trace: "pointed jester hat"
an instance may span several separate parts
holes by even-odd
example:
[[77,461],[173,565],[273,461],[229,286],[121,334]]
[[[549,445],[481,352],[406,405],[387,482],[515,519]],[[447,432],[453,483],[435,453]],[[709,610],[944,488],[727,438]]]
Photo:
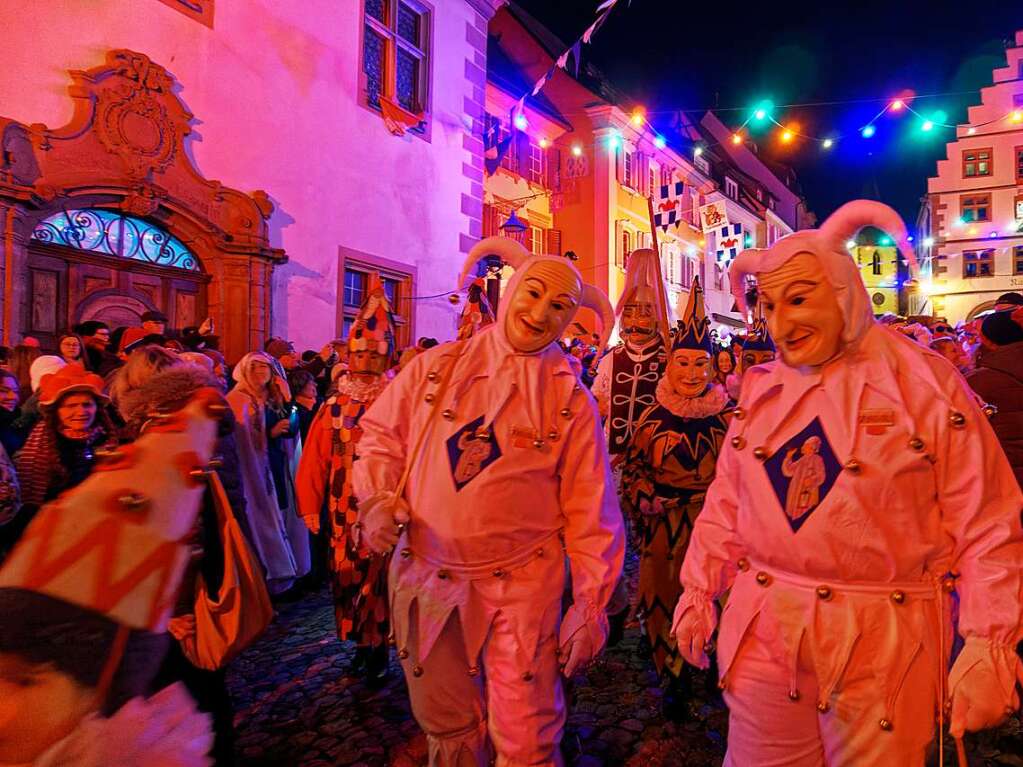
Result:
[[742,351],[776,352],[776,348],[765,321],[759,301],[754,308],[752,322],[749,326],[742,346]]
[[625,307],[631,304],[648,303],[653,304],[657,330],[666,341],[670,336],[669,312],[667,296],[662,273],[660,259],[656,251],[644,248],[632,251],[628,258],[623,291],[615,307],[615,315],[620,318]]
[[394,350],[395,340],[393,317],[387,296],[378,273],[370,271],[367,282],[366,296],[355,319],[348,338],[349,352],[374,351],[383,356],[390,357]]
[[481,277],[477,277],[470,284],[467,291],[466,302],[460,317],[457,335],[459,340],[468,339],[484,327],[496,321],[485,291],[485,280]]
[[800,253],[810,253],[817,257],[826,276],[836,293],[845,322],[841,340],[848,344],[859,340],[874,323],[873,309],[858,266],[847,250],[846,243],[864,226],[874,226],[888,234],[896,244],[901,254],[909,263],[911,276],[916,277],[917,264],[905,225],[898,213],[888,206],[876,201],[856,200],[841,206],[817,229],[800,230],[781,238],[766,249],[745,249],[732,263],[729,272],[729,280],[734,298],[743,311],[750,311],[754,302],[747,294],[747,278],[775,270]]
[[702,288],[698,277],[694,277],[686,306],[679,319],[679,328],[673,339],[672,350],[684,349],[705,351],[708,355],[713,356],[714,350],[710,330],[710,322],[706,315]]
[[[600,324],[601,349],[606,346],[614,324],[614,312],[605,294],[595,287],[584,282],[573,264],[564,257],[532,254],[520,243],[507,237],[496,236],[482,239],[469,251],[458,282],[458,289],[463,286],[479,261],[486,256],[497,255],[505,265],[514,269],[515,273],[508,283],[505,293],[509,296],[513,295],[520,282],[533,266],[540,264],[555,265],[571,274],[577,282],[579,289],[579,306],[591,309],[598,317]],[[497,319],[499,332],[506,335],[505,326],[508,301],[500,301]],[[566,323],[566,328],[574,318],[574,313]]]

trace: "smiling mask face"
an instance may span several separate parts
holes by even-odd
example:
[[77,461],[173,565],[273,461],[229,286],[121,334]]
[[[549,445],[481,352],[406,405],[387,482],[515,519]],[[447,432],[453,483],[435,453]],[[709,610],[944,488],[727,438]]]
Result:
[[758,294],[770,332],[785,363],[793,367],[822,365],[838,355],[842,350],[841,337],[845,324],[836,293],[816,256],[808,252],[798,254],[773,271],[757,274]]
[[687,398],[693,398],[701,396],[706,391],[714,372],[710,356],[705,352],[699,350],[682,348],[673,351],[666,370],[666,374],[673,389],[680,395]]
[[531,353],[539,351],[563,335],[577,308],[582,293],[579,278],[569,266],[550,261],[539,261],[529,267],[509,299],[504,328],[508,341],[516,351]]

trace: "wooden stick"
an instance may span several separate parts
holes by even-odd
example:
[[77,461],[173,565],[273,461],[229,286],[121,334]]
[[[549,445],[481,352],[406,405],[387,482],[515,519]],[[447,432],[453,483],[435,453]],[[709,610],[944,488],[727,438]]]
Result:
[[657,228],[655,224],[655,214],[654,210],[653,197],[651,196],[647,198],[648,202],[649,219],[652,238],[652,247],[655,252],[660,255],[657,233]]
[[968,759],[966,754],[964,742],[962,738],[954,738],[955,741],[957,757],[959,767],[969,767]]

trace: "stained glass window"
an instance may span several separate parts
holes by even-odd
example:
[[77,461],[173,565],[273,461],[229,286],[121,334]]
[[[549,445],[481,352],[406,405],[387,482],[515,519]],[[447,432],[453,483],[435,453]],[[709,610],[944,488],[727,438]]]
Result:
[[367,78],[367,95],[369,104],[375,108],[379,108],[379,96],[381,91],[384,73],[385,40],[380,36],[367,24],[365,29],[363,59],[363,69]]
[[198,261],[183,243],[156,225],[141,219],[124,215],[117,211],[100,209],[70,209],[50,216],[37,224],[31,238],[38,242],[61,245],[110,256],[129,259],[160,266],[167,266],[190,271],[200,271]]

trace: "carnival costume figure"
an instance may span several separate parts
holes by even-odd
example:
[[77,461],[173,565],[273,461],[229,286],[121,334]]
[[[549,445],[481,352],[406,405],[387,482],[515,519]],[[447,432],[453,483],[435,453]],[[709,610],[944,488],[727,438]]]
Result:
[[[497,765],[561,765],[559,746],[565,720],[565,701],[559,672],[568,676],[594,658],[604,645],[608,628],[604,610],[622,566],[624,542],[621,519],[595,402],[578,382],[557,344],[581,305],[600,310],[605,333],[614,321],[605,297],[583,282],[571,263],[560,257],[532,256],[519,244],[500,236],[482,241],[470,251],[466,272],[482,257],[496,253],[515,271],[495,324],[471,337],[421,353],[389,386],[363,417],[355,479],[363,541],[379,554],[398,544],[389,575],[394,638],[407,680],[414,715],[428,736],[431,765],[489,765],[495,752]],[[571,573],[573,604],[561,619],[566,555]]]
[[208,716],[199,712],[182,683],[176,683],[147,698],[143,697],[157,674],[166,651],[165,632],[173,629],[172,612],[192,551],[188,543],[194,531],[220,419],[228,406],[219,392],[200,388],[179,412],[163,412],[149,421],[137,441],[102,455],[93,472],[79,484],[40,508],[0,571],[0,764],[39,767],[209,767],[213,737]]
[[352,484],[352,471],[361,434],[360,419],[381,393],[388,382],[384,374],[390,365],[394,351],[394,328],[390,306],[378,275],[370,274],[366,297],[348,337],[349,369],[337,382],[337,391],[321,407],[311,425],[296,478],[299,513],[313,534],[319,533],[325,498],[331,550],[329,566],[338,639],[354,641],[357,645],[355,667],[365,671],[371,684],[380,683],[387,674],[389,624],[386,577],[389,560],[386,556],[374,556],[368,549],[356,545],[353,532],[359,515]]
[[654,404],[657,384],[663,374],[666,362],[666,344],[670,333],[666,294],[657,253],[650,249],[637,249],[629,255],[623,294],[616,307],[622,343],[600,360],[592,391],[597,400],[601,416],[607,419],[607,432],[610,455],[624,454],[627,450],[636,424],[643,410]]
[[[1023,542],[1020,519],[1023,497],[989,424],[961,378],[944,358],[875,322],[866,290],[844,243],[866,224],[886,231],[909,259],[913,252],[898,214],[880,203],[859,200],[842,207],[817,230],[797,231],[764,250],[746,250],[731,265],[731,288],[741,306],[753,302],[747,291],[751,277],[782,359],[749,369],[714,479],[694,529],[680,577],[684,591],[675,612],[674,630],[682,656],[695,665],[707,665],[706,646],[718,624],[715,600],[731,589],[716,641],[721,683],[730,712],[727,766],[920,766],[949,696],[951,734],[992,726],[1019,705],[1014,688],[1021,669],[1015,650],[1020,637]],[[960,596],[959,631],[966,643],[948,673],[950,590]]]
[[763,318],[762,307],[758,303],[750,309],[753,315],[753,322],[749,325],[741,347],[735,373],[727,377],[727,383],[726,387],[731,398],[737,401],[740,395],[743,378],[748,370],[755,366],[773,361],[776,357],[777,352],[766,322]]
[[700,512],[707,488],[714,477],[715,465],[727,429],[726,410],[730,401],[722,386],[714,381],[713,350],[699,279],[694,279],[679,331],[674,337],[666,372],[656,388],[656,404],[645,410],[639,421],[623,469],[623,488],[633,506],[640,510],[637,534],[640,549],[638,609],[658,673],[669,678],[664,710],[671,715],[679,715],[688,698],[688,679],[671,630],[672,613],[681,593],[678,576],[694,524]]

